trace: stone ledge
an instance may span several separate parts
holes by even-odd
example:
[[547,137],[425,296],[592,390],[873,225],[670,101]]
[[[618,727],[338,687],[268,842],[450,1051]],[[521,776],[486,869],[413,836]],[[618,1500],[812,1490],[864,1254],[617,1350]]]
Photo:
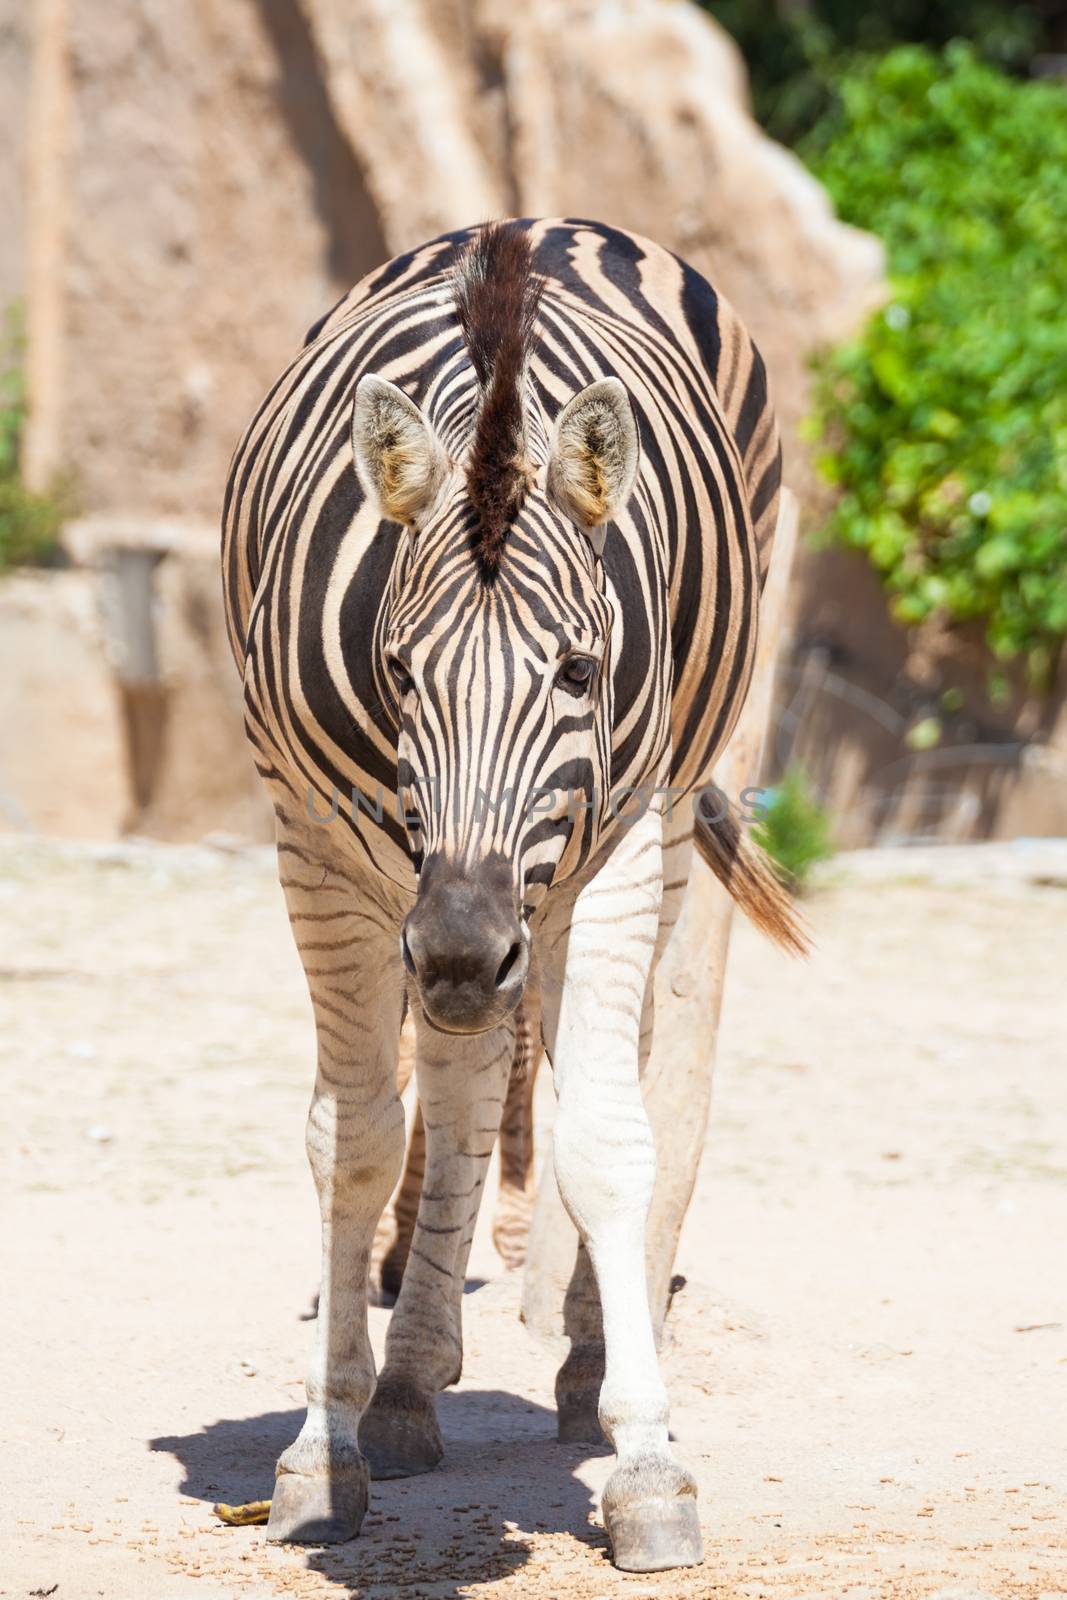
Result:
[[162,517],[152,514],[106,512],[88,515],[65,524],[61,539],[62,547],[73,563],[80,566],[99,567],[113,551],[141,551],[162,556],[177,554],[199,558],[217,558],[221,540],[220,528],[217,524],[201,518]]

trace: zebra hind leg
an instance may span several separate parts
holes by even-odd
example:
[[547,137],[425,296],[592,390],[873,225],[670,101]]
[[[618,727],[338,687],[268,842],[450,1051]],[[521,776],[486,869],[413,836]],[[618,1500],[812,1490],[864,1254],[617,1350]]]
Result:
[[570,1340],[570,1349],[556,1375],[557,1437],[561,1443],[601,1444],[605,1436],[599,1420],[599,1399],[606,1372],[603,1326],[599,1293],[586,1245],[581,1239],[564,1301],[564,1332]]
[[379,1306],[393,1306],[398,1298],[411,1246],[425,1169],[425,1133],[420,1104],[416,1101],[402,1180],[393,1205],[388,1238],[378,1261],[376,1275]]
[[[416,1098],[401,1182],[392,1202],[383,1213],[378,1225],[371,1254],[370,1303],[381,1306],[393,1306],[398,1296],[412,1239],[425,1168],[425,1136],[420,1107]],[[401,1031],[397,1081],[398,1094],[403,1094],[414,1072],[416,1048],[414,1021],[409,1009]]]
[[525,1263],[530,1220],[535,1196],[535,1160],[533,1118],[533,1098],[542,1048],[539,1002],[530,989],[517,1011],[514,1053],[499,1137],[500,1161],[500,1187],[493,1216],[492,1235],[494,1244],[507,1269],[517,1269]]

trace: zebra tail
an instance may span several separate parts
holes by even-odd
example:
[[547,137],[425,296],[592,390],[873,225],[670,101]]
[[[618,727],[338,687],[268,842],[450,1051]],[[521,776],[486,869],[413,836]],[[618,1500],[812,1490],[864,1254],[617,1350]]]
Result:
[[769,855],[745,834],[734,815],[729,812],[709,818],[698,806],[695,818],[695,842],[700,855],[735,902],[756,927],[791,955],[806,956],[811,952],[811,938],[793,897],[779,876]]

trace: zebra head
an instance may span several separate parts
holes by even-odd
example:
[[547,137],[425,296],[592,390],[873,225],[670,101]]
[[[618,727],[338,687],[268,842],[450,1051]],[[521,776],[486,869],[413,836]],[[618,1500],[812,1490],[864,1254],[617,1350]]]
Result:
[[600,379],[573,395],[550,424],[519,398],[527,351],[511,364],[499,339],[481,377],[480,409],[473,434],[451,451],[431,420],[402,390],[373,373],[360,378],[353,408],[353,445],[358,474],[384,519],[407,528],[377,646],[384,703],[392,705],[397,725],[398,783],[418,878],[417,899],[402,932],[402,954],[430,1022],[450,1032],[477,1032],[496,1025],[519,1004],[528,974],[531,943],[526,919],[551,882],[576,870],[592,853],[603,824],[610,786],[612,687],[610,651],[613,614],[600,561],[606,528],[631,495],[637,469],[638,435],[630,398],[618,378]]

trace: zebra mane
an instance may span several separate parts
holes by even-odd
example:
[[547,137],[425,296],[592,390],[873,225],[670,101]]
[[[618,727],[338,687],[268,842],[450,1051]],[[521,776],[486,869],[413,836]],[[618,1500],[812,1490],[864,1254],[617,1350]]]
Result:
[[493,576],[498,569],[507,532],[522,503],[529,484],[522,390],[543,283],[533,272],[531,247],[526,230],[514,224],[493,222],[478,230],[453,269],[455,300],[462,332],[483,394],[467,468],[467,492],[477,520],[475,551],[487,576]]

